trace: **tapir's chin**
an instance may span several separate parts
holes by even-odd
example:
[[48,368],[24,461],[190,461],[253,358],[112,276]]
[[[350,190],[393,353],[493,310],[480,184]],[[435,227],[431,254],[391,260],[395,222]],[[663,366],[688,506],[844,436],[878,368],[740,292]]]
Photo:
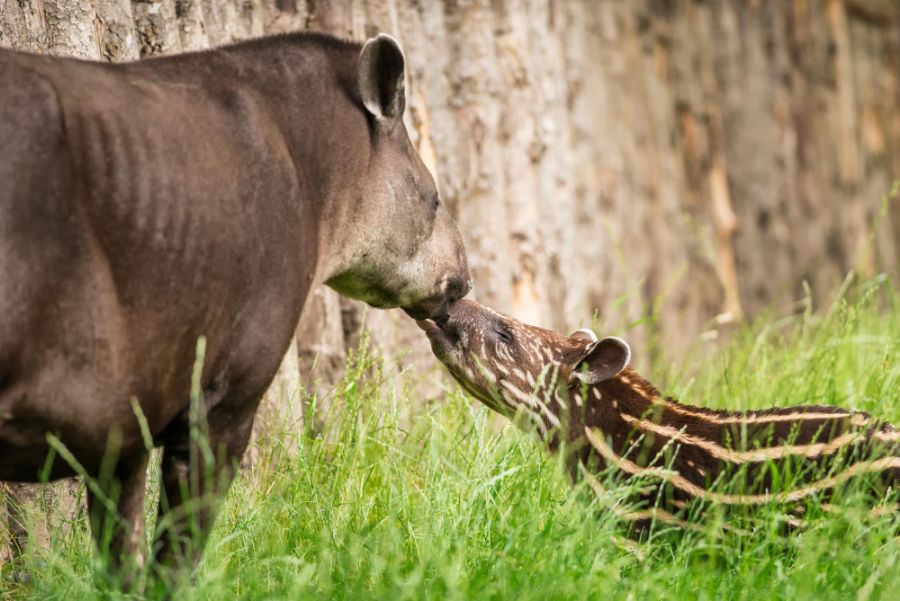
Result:
[[454,348],[454,342],[451,336],[443,330],[441,326],[434,320],[430,319],[421,319],[416,321],[417,326],[425,332],[431,344],[432,350],[435,355],[440,361],[445,362]]
[[433,319],[417,319],[416,322],[417,326],[431,338],[432,335],[439,335],[444,333]]

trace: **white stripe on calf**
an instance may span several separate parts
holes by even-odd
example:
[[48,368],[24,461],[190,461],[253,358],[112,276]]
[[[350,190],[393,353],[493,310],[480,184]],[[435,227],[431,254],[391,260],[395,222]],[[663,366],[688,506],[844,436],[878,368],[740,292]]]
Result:
[[623,413],[620,417],[626,422],[642,430],[647,431],[667,437],[682,444],[695,446],[704,450],[717,459],[738,464],[752,462],[758,462],[798,455],[811,458],[834,453],[848,445],[866,440],[864,435],[853,432],[846,433],[827,442],[813,443],[802,445],[785,445],[742,451],[729,449],[707,439],[686,434],[681,430],[646,420],[642,420],[633,416]]
[[500,386],[504,388],[517,400],[530,407],[539,408],[546,416],[549,421],[555,426],[560,426],[560,420],[550,411],[548,407],[535,396],[524,393],[512,384],[506,381],[501,381]]
[[869,423],[868,418],[851,412],[841,411],[832,413],[812,412],[800,412],[784,414],[758,414],[718,415],[672,402],[657,395],[653,395],[642,389],[626,376],[620,375],[619,380],[645,399],[655,403],[673,412],[701,419],[711,423],[721,424],[742,423],[750,424],[790,421],[822,419],[841,419],[851,417],[853,425],[861,426]]
[[793,502],[819,491],[834,487],[859,474],[877,472],[893,468],[900,469],[900,457],[887,457],[872,461],[862,461],[854,464],[835,475],[817,481],[805,487],[790,491],[773,494],[734,495],[709,491],[692,483],[676,472],[654,467],[643,468],[631,461],[616,454],[603,438],[602,431],[597,436],[589,427],[585,427],[585,435],[592,446],[606,459],[628,474],[636,476],[652,476],[664,481],[694,497],[729,505],[757,505],[773,502]]

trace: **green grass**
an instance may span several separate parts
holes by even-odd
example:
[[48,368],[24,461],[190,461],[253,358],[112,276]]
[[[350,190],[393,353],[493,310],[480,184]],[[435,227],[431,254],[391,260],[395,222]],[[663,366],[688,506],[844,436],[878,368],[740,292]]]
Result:
[[[705,533],[657,531],[649,542],[637,546],[622,543],[621,526],[607,509],[612,498],[597,498],[585,486],[571,487],[560,464],[534,438],[500,422],[485,409],[454,390],[442,401],[427,404],[409,397],[405,384],[421,374],[400,375],[400,381],[383,382],[378,358],[364,351],[355,355],[345,380],[339,385],[326,439],[293,432],[297,448],[289,453],[275,438],[260,441],[260,461],[232,486],[194,582],[182,589],[178,599],[325,599],[340,598],[407,599],[897,599],[900,592],[900,518],[867,518],[864,508],[846,500],[836,514],[814,520],[806,529],[787,536],[779,526],[777,511],[766,512],[748,535],[723,533],[713,524]],[[697,356],[680,367],[658,364],[651,375],[667,392],[694,404],[741,409],[805,403],[833,404],[862,409],[900,424],[900,303],[883,278],[841,291],[833,306],[819,313],[806,305],[793,317],[767,318],[736,333],[728,347],[702,363]],[[91,575],[94,558],[83,518],[73,528],[56,534],[50,547],[32,549],[24,560],[34,579],[28,584],[0,582],[1,598],[86,599],[103,596]]]

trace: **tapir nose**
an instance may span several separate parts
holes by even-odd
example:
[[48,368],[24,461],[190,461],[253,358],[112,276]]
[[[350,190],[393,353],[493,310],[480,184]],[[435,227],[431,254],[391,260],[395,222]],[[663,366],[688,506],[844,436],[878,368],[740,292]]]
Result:
[[451,310],[453,305],[464,297],[470,292],[472,285],[471,279],[466,272],[464,277],[452,277],[448,279],[443,292],[443,300],[441,309],[431,316],[434,321],[442,327],[448,322]]
[[450,305],[468,294],[472,287],[472,279],[467,266],[464,253],[460,258],[461,267],[445,274],[441,279],[441,285],[436,294],[421,301],[416,306],[404,307],[405,311],[415,319],[431,319],[440,325],[446,322]]
[[457,248],[455,266],[447,280],[445,294],[450,302],[463,298],[471,291],[473,283],[472,275],[469,269],[467,255],[457,232]]
[[471,291],[472,285],[471,277],[470,279],[467,274],[463,277],[452,278],[447,282],[446,293],[448,300],[452,303],[466,296]]
[[464,323],[469,315],[478,308],[478,305],[472,301],[461,298],[450,303],[444,322],[442,326],[446,331],[457,330],[460,324]]

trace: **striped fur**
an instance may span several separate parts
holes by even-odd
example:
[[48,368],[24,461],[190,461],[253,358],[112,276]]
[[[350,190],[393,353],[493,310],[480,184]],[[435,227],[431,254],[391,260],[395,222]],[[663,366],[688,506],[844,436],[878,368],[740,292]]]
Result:
[[634,509],[620,512],[622,518],[644,527],[651,519],[683,526],[691,504],[697,501],[732,507],[756,507],[768,503],[799,503],[813,496],[826,497],[848,483],[866,476],[866,485],[881,494],[900,485],[900,433],[890,425],[865,413],[828,406],[802,406],[743,412],[721,411],[686,405],[665,396],[625,364],[629,355],[620,340],[622,365],[598,377],[615,359],[618,346],[612,344],[608,362],[592,362],[591,353],[603,342],[584,330],[569,336],[528,325],[470,301],[458,301],[451,309],[450,319],[442,326],[419,322],[430,338],[435,354],[469,393],[499,412],[538,432],[553,451],[566,449],[573,478],[587,478],[593,489],[600,485],[595,475],[609,468],[626,479],[640,479],[642,492]]

